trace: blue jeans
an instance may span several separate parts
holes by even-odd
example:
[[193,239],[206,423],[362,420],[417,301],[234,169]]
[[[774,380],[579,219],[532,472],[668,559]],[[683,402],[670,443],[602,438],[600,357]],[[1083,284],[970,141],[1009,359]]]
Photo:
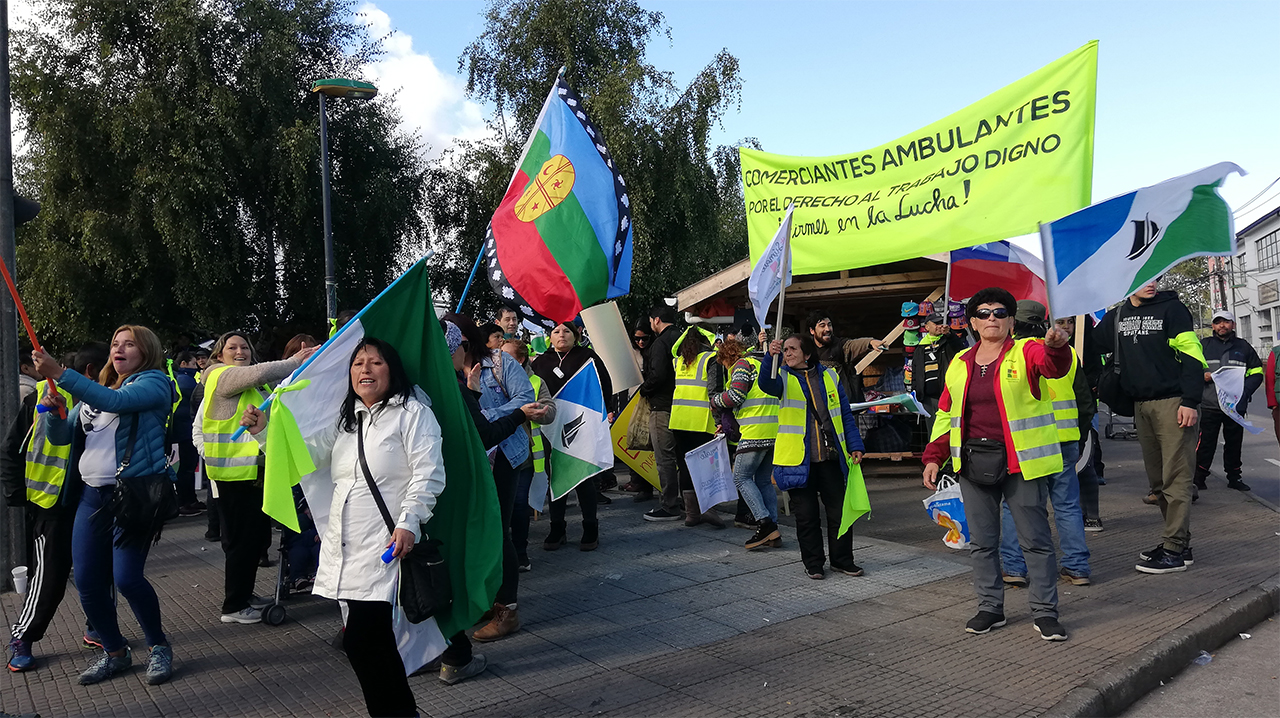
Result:
[[770,447],[763,450],[740,452],[735,455],[733,465],[734,481],[740,495],[755,519],[762,520],[767,517],[776,523],[778,518],[777,493],[772,483],[772,476],[774,449]]
[[115,487],[85,487],[75,515],[72,540],[72,556],[76,585],[84,613],[100,637],[107,652],[119,651],[125,647],[126,641],[120,631],[112,591],[113,582],[119,592],[128,602],[143,631],[148,646],[165,645],[166,638],[161,626],[160,606],[155,591],[143,574],[150,543],[132,543],[124,547],[113,546],[119,532],[114,529],[112,518],[104,508]]
[[[1070,574],[1081,577],[1090,577],[1089,557],[1090,553],[1086,543],[1080,499],[1079,481],[1074,466],[1079,457],[1079,449],[1076,441],[1060,443],[1064,467],[1063,471],[1048,477],[1049,499],[1052,505],[1062,559],[1061,566]],[[1001,543],[1000,554],[1004,575],[1027,576],[1027,566],[1018,542],[1018,534],[1009,508],[1006,503],[1002,509]]]

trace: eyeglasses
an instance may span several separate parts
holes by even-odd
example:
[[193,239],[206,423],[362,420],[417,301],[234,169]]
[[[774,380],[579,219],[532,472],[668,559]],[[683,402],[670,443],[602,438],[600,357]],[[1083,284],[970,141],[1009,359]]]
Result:
[[637,344],[648,341],[651,338],[647,336],[634,336],[630,337],[633,344]]
[[985,308],[975,310],[974,316],[981,320],[987,320],[993,316],[997,319],[1004,319],[1009,316],[1009,312],[1007,308],[1003,307],[999,307],[995,309],[989,309]]

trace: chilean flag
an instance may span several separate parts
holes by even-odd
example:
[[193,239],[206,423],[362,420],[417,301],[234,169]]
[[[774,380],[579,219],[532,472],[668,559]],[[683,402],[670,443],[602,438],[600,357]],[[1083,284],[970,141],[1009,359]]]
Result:
[[1029,299],[1048,305],[1043,261],[1026,250],[1004,240],[975,246],[950,252],[950,272],[949,293],[952,298],[969,298],[985,287],[998,286],[1008,290],[1018,300]]

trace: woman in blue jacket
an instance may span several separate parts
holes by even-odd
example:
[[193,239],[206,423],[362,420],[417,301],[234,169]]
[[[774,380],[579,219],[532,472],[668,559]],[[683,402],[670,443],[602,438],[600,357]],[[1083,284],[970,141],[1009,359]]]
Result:
[[[783,342],[773,341],[760,369],[758,383],[762,390],[782,399],[779,414],[779,431],[774,450],[774,479],[779,488],[788,490],[796,521],[797,537],[806,574],[817,581],[824,578],[824,558],[818,500],[825,506],[827,518],[827,545],[832,569],[851,576],[861,576],[864,572],[853,561],[853,531],[839,534],[849,463],[860,463],[864,448],[842,384],[833,370],[825,368],[818,359],[816,346],[808,335],[791,335]],[[783,365],[775,378],[772,366],[778,355],[782,355]]]
[[[64,420],[52,420],[49,433],[52,443],[72,446],[67,486],[80,492],[72,536],[72,557],[82,609],[103,640],[104,653],[79,677],[82,685],[101,682],[130,668],[132,661],[130,650],[120,630],[111,591],[112,583],[129,603],[150,648],[145,679],[153,685],[167,681],[172,673],[172,652],[161,626],[160,601],[143,573],[148,551],[156,536],[123,536],[106,508],[119,480],[172,473],[167,460],[166,423],[176,398],[173,387],[163,369],[165,361],[162,345],[147,327],[126,325],[117,329],[111,343],[110,360],[99,376],[100,384],[58,364],[50,355],[38,351],[32,354],[37,369],[43,376],[54,380],[77,401]],[[41,401],[54,409],[66,409],[63,397],[55,393]]]

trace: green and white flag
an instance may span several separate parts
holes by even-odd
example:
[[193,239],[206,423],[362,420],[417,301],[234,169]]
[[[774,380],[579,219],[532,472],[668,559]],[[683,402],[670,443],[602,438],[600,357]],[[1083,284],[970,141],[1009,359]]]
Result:
[[454,599],[452,605],[432,619],[445,637],[472,626],[491,605],[501,581],[503,527],[496,492],[486,453],[462,396],[449,352],[435,313],[424,259],[416,263],[330,338],[312,358],[290,376],[272,396],[267,436],[264,511],[285,525],[297,526],[291,487],[301,483],[318,529],[326,523],[332,489],[326,470],[316,471],[304,441],[335,425],[350,384],[350,363],[354,350],[364,337],[375,337],[394,345],[412,382],[424,391],[442,431],[446,485],[425,528],[428,537],[442,541],[441,551],[449,568]]
[[1235,254],[1235,234],[1231,209],[1217,191],[1230,173],[1246,174],[1234,163],[1224,162],[1098,203],[1040,227],[1050,308],[1053,318],[1093,313],[1121,301],[1186,258],[1201,256],[1229,256]]
[[557,408],[555,421],[542,427],[543,434],[553,450],[549,459],[551,497],[554,501],[562,498],[583,481],[612,467],[614,462],[610,429],[607,419],[602,389],[594,360],[590,360],[579,369],[555,395]]

